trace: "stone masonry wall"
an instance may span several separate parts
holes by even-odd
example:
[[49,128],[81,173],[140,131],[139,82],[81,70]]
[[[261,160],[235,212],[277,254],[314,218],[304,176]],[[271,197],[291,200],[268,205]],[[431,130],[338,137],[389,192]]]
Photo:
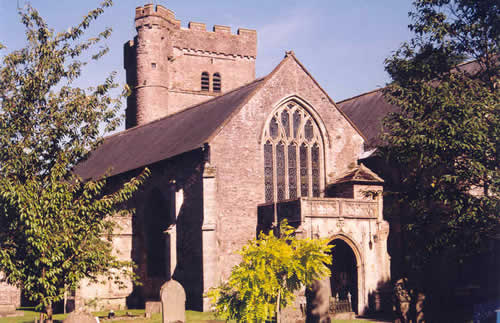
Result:
[[[159,301],[160,287],[171,277],[181,283],[185,289],[187,299],[186,305],[188,309],[203,310],[203,263],[202,256],[203,188],[202,177],[204,164],[202,150],[195,150],[147,167],[151,170],[151,176],[128,203],[127,208],[135,209],[134,216],[113,217],[120,226],[113,237],[114,252],[123,260],[133,260],[137,266],[135,272],[138,276],[141,285],[133,286],[130,279],[124,279],[126,289],[120,289],[110,281],[103,284],[90,284],[86,281],[82,282],[77,294],[77,309],[84,306],[99,309],[144,308],[145,301]],[[174,225],[176,240],[173,246],[176,250],[175,260],[171,260],[171,248],[162,232]],[[148,223],[153,218],[155,224],[161,226],[160,230],[154,230],[156,245],[147,244],[149,236]],[[157,266],[164,271],[150,275],[149,265]],[[182,195],[179,205],[175,205],[178,193]],[[157,203],[160,198],[160,208],[155,208],[153,204]],[[118,176],[128,177],[134,174],[126,174]]]

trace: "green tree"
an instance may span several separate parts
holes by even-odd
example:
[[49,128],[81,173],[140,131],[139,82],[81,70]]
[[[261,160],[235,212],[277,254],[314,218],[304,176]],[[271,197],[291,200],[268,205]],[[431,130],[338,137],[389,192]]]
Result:
[[[112,74],[94,88],[84,89],[72,86],[87,62],[79,59],[110,35],[111,30],[107,29],[92,38],[81,40],[92,21],[100,16],[105,8],[111,6],[112,0],[105,0],[98,8],[89,12],[80,23],[64,32],[56,33],[50,29],[36,10],[29,6],[19,12],[22,22],[26,28],[27,46],[4,55],[0,68],[0,270],[5,274],[7,282],[22,288],[30,300],[37,303],[51,322],[53,304],[63,299],[64,291],[76,288],[83,277],[95,281],[103,277],[119,282],[127,275],[132,275],[132,263],[120,261],[112,252],[111,235],[114,226],[110,216],[119,213],[120,207],[137,189],[148,174],[147,170],[131,180],[122,182],[117,189],[108,190],[105,179],[84,181],[70,172],[73,166],[84,159],[102,140],[101,134],[114,130],[119,124],[118,113],[122,95],[114,98],[110,93],[116,86]],[[97,60],[108,51],[102,47],[87,57]]]
[[[380,149],[391,167],[398,170],[401,181],[395,188],[402,209],[407,208],[403,219],[405,234],[407,275],[415,279],[422,278],[428,281],[433,271],[445,264],[450,271],[471,254],[480,252],[484,242],[497,232],[499,223],[499,205],[500,92],[498,87],[500,26],[499,3],[495,0],[416,0],[410,16],[413,20],[410,29],[415,34],[413,39],[404,45],[386,60],[386,69],[394,80],[385,90],[386,99],[400,107],[402,111],[389,115],[384,122],[384,146]],[[427,292],[440,294],[454,290],[451,286],[444,287],[438,284],[426,284]],[[456,64],[464,60],[475,60],[471,63]]]
[[298,291],[302,286],[309,286],[313,281],[322,279],[331,273],[327,265],[332,263],[329,241],[325,239],[298,239],[294,237],[294,228],[289,226],[285,219],[280,225],[280,234],[277,238],[272,231],[268,234],[261,233],[258,239],[251,240],[239,253],[242,257],[241,263],[233,268],[228,281],[217,288],[211,290],[208,294],[213,300],[217,315],[225,320],[234,319],[240,322],[263,322],[274,318],[280,323],[279,316],[280,310],[293,303],[295,296],[294,292]]

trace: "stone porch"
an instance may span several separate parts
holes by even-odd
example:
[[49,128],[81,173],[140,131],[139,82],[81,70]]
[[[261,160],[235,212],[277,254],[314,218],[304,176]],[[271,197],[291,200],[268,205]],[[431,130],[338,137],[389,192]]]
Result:
[[[287,218],[289,224],[296,228],[299,237],[328,239],[336,246],[333,250],[334,256],[332,268],[341,267],[343,259],[335,259],[335,248],[339,249],[344,246],[352,251],[355,261],[355,270],[349,274],[354,277],[356,289],[353,293],[357,296],[353,303],[353,310],[361,315],[370,312],[379,311],[389,305],[384,301],[389,301],[383,297],[385,287],[390,281],[390,258],[387,252],[388,223],[382,218],[382,199],[381,194],[376,194],[371,197],[364,195],[354,198],[333,198],[329,197],[319,198],[300,198],[273,203],[262,204],[258,206],[258,231],[268,231],[276,226],[277,222]],[[325,288],[333,288],[333,277],[330,284]]]

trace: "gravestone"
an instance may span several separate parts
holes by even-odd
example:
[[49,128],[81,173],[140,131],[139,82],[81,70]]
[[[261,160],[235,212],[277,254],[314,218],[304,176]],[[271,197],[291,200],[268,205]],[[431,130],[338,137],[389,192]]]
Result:
[[70,313],[63,322],[64,323],[95,323],[97,322],[96,318],[92,315],[86,312],[79,312],[75,311],[71,313]]
[[162,322],[164,323],[185,322],[185,305],[186,297],[184,289],[180,283],[174,280],[171,280],[164,283],[160,290],[160,297],[162,305]]
[[145,306],[145,312],[149,314],[161,313],[161,302],[159,301],[146,301]]
[[0,271],[0,317],[8,316],[12,316],[16,314],[16,307],[20,306],[20,290],[15,287],[10,285],[3,281],[4,276]]

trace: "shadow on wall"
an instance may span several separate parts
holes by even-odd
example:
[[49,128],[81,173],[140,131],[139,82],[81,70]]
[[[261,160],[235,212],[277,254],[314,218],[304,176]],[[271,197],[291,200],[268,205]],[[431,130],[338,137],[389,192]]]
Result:
[[[144,308],[146,301],[160,301],[159,291],[164,282],[172,278],[176,280],[184,287],[186,294],[186,308],[193,310],[202,310],[203,302],[202,226],[203,220],[203,187],[202,182],[203,164],[200,151],[196,150],[157,164],[150,167],[151,175],[148,181],[129,203],[127,207],[137,209],[133,219],[132,260],[137,264],[135,272],[139,277],[139,285],[134,287],[132,294],[127,298],[127,307],[132,308]],[[176,234],[175,248],[176,252],[176,264],[171,278],[171,242],[163,232],[175,224]],[[175,202],[175,192],[183,192],[183,204],[176,207]]]

